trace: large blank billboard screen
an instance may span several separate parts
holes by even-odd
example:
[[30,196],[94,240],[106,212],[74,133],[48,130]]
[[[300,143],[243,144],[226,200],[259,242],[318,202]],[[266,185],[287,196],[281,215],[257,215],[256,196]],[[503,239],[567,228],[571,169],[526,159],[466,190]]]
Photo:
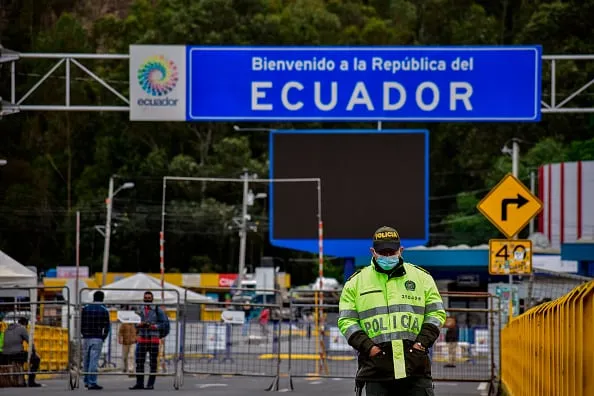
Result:
[[[428,239],[428,132],[424,130],[395,130],[373,131],[349,130],[285,130],[271,132],[270,143],[270,179],[321,178],[321,209],[324,237],[324,249],[326,254],[338,256],[355,256],[368,254],[373,232],[382,225],[394,226],[400,233],[404,246],[410,247],[425,244]],[[273,182],[270,186],[270,238],[273,245],[314,252],[318,252],[318,194],[316,182]]]

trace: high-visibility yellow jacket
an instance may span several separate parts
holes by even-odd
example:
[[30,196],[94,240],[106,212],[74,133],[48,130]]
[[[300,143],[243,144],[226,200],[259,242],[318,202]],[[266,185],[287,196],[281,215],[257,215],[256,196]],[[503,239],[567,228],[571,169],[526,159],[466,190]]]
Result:
[[[431,275],[424,270],[401,259],[401,264],[391,271],[385,271],[375,264],[373,259],[371,264],[353,275],[345,284],[340,297],[338,327],[350,345],[359,352],[357,379],[361,381],[376,381],[400,379],[411,376],[431,377],[430,362],[427,351],[423,352],[413,348],[414,342],[419,342],[427,349],[431,347],[440,334],[440,327],[444,324],[446,316],[441,296]],[[374,345],[380,347],[382,353],[370,359],[369,352]]]

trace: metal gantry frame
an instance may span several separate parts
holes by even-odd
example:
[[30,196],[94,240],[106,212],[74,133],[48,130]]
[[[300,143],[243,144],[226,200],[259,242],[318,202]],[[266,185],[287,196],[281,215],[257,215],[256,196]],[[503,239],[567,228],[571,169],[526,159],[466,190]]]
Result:
[[[91,112],[95,111],[102,112],[129,112],[129,99],[106,81],[81,63],[82,60],[116,60],[129,61],[129,54],[77,54],[55,53],[15,53],[11,51],[8,57],[0,51],[0,63],[10,63],[10,101],[3,98],[0,109],[0,116],[17,113],[23,111],[78,111]],[[104,87],[124,103],[120,106],[86,105],[76,105],[71,103],[71,86],[72,82],[71,69],[73,65],[82,71],[92,79]],[[35,83],[25,94],[17,99],[17,62],[21,59],[57,60],[55,64],[41,77]],[[65,96],[63,105],[29,104],[23,104],[48,78],[57,76],[57,70],[64,64],[64,72]]]
[[[4,98],[0,111],[0,116],[12,114],[24,111],[50,111],[129,112],[129,99],[105,80],[83,65],[81,61],[86,60],[114,60],[129,61],[129,54],[95,54],[41,53],[20,53],[0,48],[0,67],[4,64],[8,64],[10,69],[10,98]],[[594,77],[562,98],[557,91],[557,66],[560,62],[575,61],[581,61],[585,62],[594,60],[594,54],[590,55],[542,55],[543,69],[543,88],[549,86],[550,100],[541,100],[541,110],[543,114],[558,113],[594,113],[594,100],[592,106],[582,106],[570,107],[569,103],[589,88],[594,84]],[[123,103],[118,106],[90,105],[80,105],[72,104],[70,95],[72,81],[71,70],[72,64],[109,91]],[[20,59],[56,60],[54,66],[44,75],[22,96],[17,97],[17,64]],[[31,104],[24,103],[49,77],[55,77],[61,65],[65,66],[64,76],[65,96],[63,105]],[[545,81],[544,72],[548,64],[550,72],[550,78]]]
[[541,113],[594,113],[594,105],[587,107],[567,107],[566,105],[572,100],[577,97],[589,88],[594,82],[594,78],[590,78],[588,82],[574,90],[563,98],[558,97],[556,84],[557,78],[557,72],[556,67],[558,63],[566,61],[594,61],[594,55],[542,55],[543,67],[547,62],[550,67],[550,81],[545,83],[543,74],[543,89],[546,83],[551,84],[549,85],[550,101],[548,103],[541,99]]

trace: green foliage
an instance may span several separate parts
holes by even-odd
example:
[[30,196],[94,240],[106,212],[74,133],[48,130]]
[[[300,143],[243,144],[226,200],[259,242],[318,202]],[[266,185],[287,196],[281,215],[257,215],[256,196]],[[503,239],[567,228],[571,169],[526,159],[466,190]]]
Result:
[[[245,168],[264,177],[268,171],[267,134],[236,131],[227,123],[132,123],[121,113],[33,113],[7,117],[0,121],[0,158],[9,158],[10,165],[0,170],[0,247],[24,263],[38,265],[41,270],[74,263],[74,211],[81,210],[81,261],[95,271],[101,268],[103,239],[94,226],[104,224],[108,177],[114,174],[136,183],[136,188],[119,193],[114,204],[114,222],[118,224],[111,245],[110,270],[157,271],[159,266],[158,233],[161,227],[162,176],[238,177]],[[24,52],[74,52],[127,53],[129,44],[295,44],[299,45],[518,44],[543,44],[546,53],[588,53],[594,51],[591,35],[594,1],[567,1],[453,0],[292,0],[123,0],[115,2],[60,0],[5,0],[0,15],[0,36],[5,47]],[[546,115],[539,124],[430,124],[431,135],[431,244],[481,244],[499,233],[476,211],[476,204],[511,168],[511,159],[499,151],[512,137],[521,139],[520,179],[528,183],[530,171],[544,163],[594,159],[594,118],[588,115]],[[166,266],[184,272],[235,271],[238,253],[238,238],[231,219],[238,215],[242,189],[236,183],[174,183],[167,189]],[[71,100],[79,104],[122,105],[121,101],[72,64]],[[264,202],[258,202],[249,212],[259,223],[258,231],[248,235],[248,264],[257,263],[261,255],[286,257],[288,253],[268,246],[268,227]],[[591,78],[592,62],[561,62],[557,64],[557,92],[565,94]],[[83,64],[126,94],[128,73],[127,62],[90,62]],[[20,96],[54,65],[50,62],[20,60],[18,87]],[[30,99],[52,104],[65,96],[63,78],[49,78]],[[296,280],[316,277],[317,264],[294,268]],[[340,263],[328,261],[326,275],[340,278]],[[9,80],[6,68],[0,70],[0,93],[7,91]],[[272,128],[321,127],[317,122],[306,125],[265,125]],[[420,127],[424,125],[384,123],[385,128]],[[580,96],[571,100],[576,105],[591,99]],[[542,99],[549,102],[551,94],[545,86]],[[550,79],[550,70],[544,69],[545,80]],[[352,124],[340,127],[370,127]]]

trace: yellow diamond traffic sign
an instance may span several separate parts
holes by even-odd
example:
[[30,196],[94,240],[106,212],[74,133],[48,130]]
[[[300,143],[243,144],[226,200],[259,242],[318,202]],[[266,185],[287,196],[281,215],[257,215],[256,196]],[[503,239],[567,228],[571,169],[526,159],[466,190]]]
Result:
[[543,205],[541,201],[529,191],[523,183],[511,174],[507,174],[477,205],[478,210],[502,232],[507,238],[511,239],[527,225],[533,217],[537,215],[542,209]]
[[506,274],[517,275],[530,274],[532,271],[532,240],[519,240],[491,239],[489,242],[489,274],[494,275],[508,275]]

